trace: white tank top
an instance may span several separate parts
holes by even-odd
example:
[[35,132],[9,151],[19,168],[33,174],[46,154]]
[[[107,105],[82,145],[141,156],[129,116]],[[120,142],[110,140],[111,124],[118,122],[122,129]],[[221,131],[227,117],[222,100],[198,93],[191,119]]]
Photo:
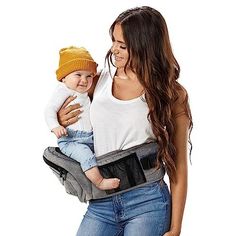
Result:
[[112,151],[119,150],[123,150],[142,143],[151,142],[157,140],[152,131],[150,122],[148,121],[147,116],[149,110],[144,98],[144,96],[129,100],[119,100],[112,95],[112,86],[114,71],[112,73],[112,78],[108,70],[104,69],[95,88],[93,99],[90,109],[90,117],[94,135],[94,143],[95,155],[99,156]]

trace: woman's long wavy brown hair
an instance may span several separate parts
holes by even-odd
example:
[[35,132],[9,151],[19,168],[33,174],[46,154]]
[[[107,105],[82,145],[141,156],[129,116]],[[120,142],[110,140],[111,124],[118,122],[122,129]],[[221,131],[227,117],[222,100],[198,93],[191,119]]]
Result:
[[[140,82],[144,88],[145,94],[145,98],[149,108],[148,118],[151,122],[154,135],[156,136],[159,148],[158,156],[160,161],[164,163],[168,174],[173,181],[175,181],[176,167],[176,150],[174,143],[175,126],[174,125],[176,116],[183,114],[187,115],[190,121],[189,133],[190,155],[192,148],[190,137],[192,126],[192,118],[190,109],[188,103],[188,96],[186,90],[177,81],[180,71],[180,67],[172,52],[167,26],[163,16],[156,10],[150,7],[145,6],[127,10],[119,15],[110,28],[110,34],[112,38],[115,24],[120,24],[122,28],[124,40],[126,44],[129,56],[125,69],[129,66],[133,72],[135,72]],[[174,105],[179,98],[181,93],[185,95],[183,105],[184,109],[177,115],[174,110]],[[110,49],[105,57],[108,63],[112,63],[112,54]]]

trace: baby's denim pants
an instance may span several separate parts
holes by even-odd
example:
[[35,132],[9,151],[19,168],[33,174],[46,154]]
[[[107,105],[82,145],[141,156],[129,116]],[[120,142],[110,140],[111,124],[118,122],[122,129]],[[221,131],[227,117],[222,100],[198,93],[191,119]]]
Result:
[[67,128],[67,130],[68,136],[62,136],[62,137],[58,139],[58,145],[62,153],[71,158],[79,162],[83,171],[85,171],[97,165],[96,159],[94,154],[93,137],[93,132],[79,131],[72,130]]

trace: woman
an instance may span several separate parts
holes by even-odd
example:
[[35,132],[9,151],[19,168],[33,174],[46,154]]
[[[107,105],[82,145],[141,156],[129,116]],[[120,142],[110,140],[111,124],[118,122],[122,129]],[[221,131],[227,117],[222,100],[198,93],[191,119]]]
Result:
[[[191,113],[188,104],[187,92],[177,81],[180,72],[180,68],[173,54],[170,43],[167,26],[163,17],[158,11],[150,7],[139,7],[122,12],[110,27],[110,33],[113,44],[106,57],[110,68],[112,63],[115,67],[115,71],[104,69],[99,79],[94,92],[91,110],[91,120],[94,131],[94,140],[95,154],[98,156],[111,151],[123,149],[155,140],[158,144],[158,159],[165,165],[170,181],[170,192],[163,180],[110,197],[100,200],[94,200],[89,203],[88,209],[78,231],[77,236],[115,236],[119,235],[132,236],[144,235],[149,236],[180,236],[181,226],[187,192],[187,145],[192,125]],[[58,114],[60,122],[64,127],[78,120],[79,104],[66,107],[73,98],[68,98]]]

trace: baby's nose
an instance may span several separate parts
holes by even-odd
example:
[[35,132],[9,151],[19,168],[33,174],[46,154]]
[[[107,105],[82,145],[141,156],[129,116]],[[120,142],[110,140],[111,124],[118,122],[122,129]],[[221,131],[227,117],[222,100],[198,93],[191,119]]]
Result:
[[83,76],[82,75],[80,82],[86,84],[87,82],[87,78]]

